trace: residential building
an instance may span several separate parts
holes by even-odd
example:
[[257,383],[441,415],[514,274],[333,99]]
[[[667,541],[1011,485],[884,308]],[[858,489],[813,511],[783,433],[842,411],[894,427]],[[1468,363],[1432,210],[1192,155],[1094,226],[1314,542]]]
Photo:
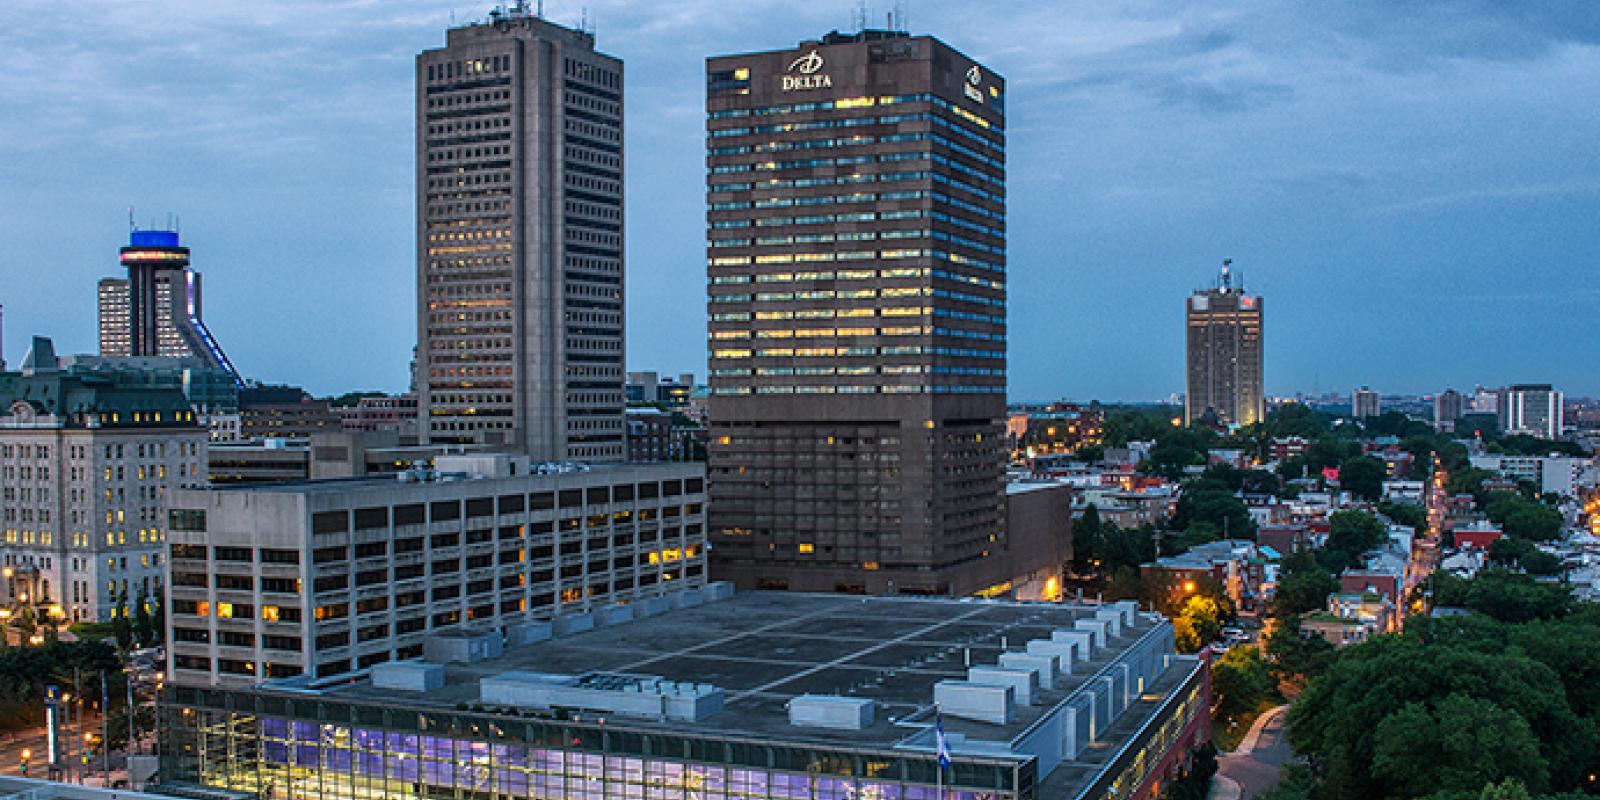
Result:
[[342,681],[268,680],[258,686],[174,687],[161,704],[163,789],[191,796],[224,793],[329,800],[363,794],[393,798],[478,797],[600,798],[869,798],[1022,800],[1027,797],[1153,800],[1209,738],[1209,658],[1175,654],[1171,624],[1128,603],[1109,605],[967,603],[935,598],[866,598],[762,591],[726,597],[720,583],[534,624],[429,638],[420,660],[385,665]]
[[177,231],[132,229],[129,245],[120,250],[120,261],[129,274],[126,278],[104,278],[99,285],[100,355],[110,357],[159,357],[196,359],[207,367],[226,371],[238,382],[238,373],[202,319],[201,273],[190,269],[190,250],[182,245]]
[[659,595],[664,583],[696,587],[704,583],[704,478],[701,464],[674,464],[643,467],[530,464],[525,456],[485,455],[438,457],[435,469],[392,476],[220,488],[174,493],[171,541],[171,599],[167,637],[170,681],[202,685],[250,685],[268,678],[301,676],[313,681],[420,655],[429,634],[465,627],[501,628],[532,620],[586,613]]
[[1501,427],[1504,432],[1515,434],[1526,434],[1541,438],[1554,440],[1561,437],[1564,426],[1564,395],[1549,384],[1519,384],[1511,386],[1505,391],[1500,412]]
[[520,4],[493,12],[488,20],[449,29],[445,47],[422,52],[416,59],[417,279],[418,317],[417,381],[419,432],[425,442],[487,445],[524,451],[536,460],[621,461],[624,457],[623,62],[595,50],[594,35],[550,23]]
[[1503,530],[1498,526],[1486,520],[1481,520],[1474,523],[1452,529],[1453,540],[1456,547],[1465,550],[1475,550],[1488,553],[1494,542],[1504,537]]
[[1221,587],[1238,610],[1251,610],[1261,597],[1261,588],[1265,579],[1264,564],[1256,542],[1245,540],[1221,540],[1200,545],[1177,555],[1158,558],[1153,564],[1144,564],[1141,568],[1145,573],[1165,579],[1175,601],[1195,592],[1202,582],[1210,581]]
[[1065,402],[1052,404],[1044,409],[1021,409],[1009,413],[1006,425],[1013,461],[1020,461],[1039,454],[1072,453],[1085,446],[1098,446],[1103,440],[1104,412],[1097,408],[1089,408]]
[[1453,430],[1456,421],[1460,420],[1465,415],[1467,408],[1467,398],[1459,392],[1453,389],[1447,389],[1435,397],[1434,404],[1434,420],[1436,428],[1443,431]]
[[673,413],[659,409],[634,407],[626,409],[628,463],[644,463],[671,460],[674,456]]
[[119,375],[89,374],[60,370],[49,339],[36,337],[19,373],[0,373],[0,482],[4,495],[3,539],[0,549],[5,575],[0,601],[9,606],[29,604],[54,617],[75,622],[102,622],[142,601],[153,605],[161,589],[169,494],[175,490],[205,484],[206,435],[184,395],[175,389],[119,379]]
[[1471,456],[1469,461],[1473,467],[1498,473],[1515,481],[1525,481],[1532,484],[1541,493],[1576,499],[1581,495],[1584,488],[1584,476],[1590,469],[1600,466],[1600,462],[1593,458],[1566,456],[1525,456],[1484,454]]
[[1348,592],[1329,595],[1327,611],[1308,615],[1300,619],[1301,636],[1320,636],[1337,648],[1366,641],[1373,635],[1391,632],[1398,626],[1394,598],[1371,592]]
[[711,504],[714,574],[743,588],[959,595],[984,590],[985,560],[1004,550],[1005,376],[1005,82],[998,75],[933,37],[871,30],[850,34],[832,33],[789,49],[713,57],[707,60]]
[[1235,287],[1230,260],[1225,260],[1214,287],[1193,293],[1187,300],[1187,381],[1185,421],[1190,425],[1200,423],[1218,426],[1248,425],[1265,420],[1263,370],[1263,297],[1245,293],[1242,281]]
[[1359,420],[1380,416],[1381,412],[1381,397],[1378,392],[1373,391],[1369,387],[1363,386],[1352,393],[1352,417]]

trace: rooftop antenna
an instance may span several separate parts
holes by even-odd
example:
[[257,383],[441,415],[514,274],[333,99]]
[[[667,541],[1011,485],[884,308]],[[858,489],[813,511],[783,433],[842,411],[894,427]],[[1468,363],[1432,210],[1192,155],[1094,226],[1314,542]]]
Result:
[[138,231],[135,220],[135,210],[133,206],[130,206],[128,210],[128,218],[130,233]]
[[1220,288],[1224,293],[1230,292],[1232,286],[1231,267],[1233,260],[1230,258],[1225,258],[1222,263],[1222,267],[1219,278]]

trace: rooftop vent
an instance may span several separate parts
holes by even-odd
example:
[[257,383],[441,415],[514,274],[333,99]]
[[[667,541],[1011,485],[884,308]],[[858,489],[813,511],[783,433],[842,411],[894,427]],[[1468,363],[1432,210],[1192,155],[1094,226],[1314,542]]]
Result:
[[528,708],[545,711],[562,708],[644,719],[699,722],[721,712],[726,692],[709,684],[672,682],[659,677],[602,673],[592,673],[581,676],[555,675],[525,672],[509,672],[480,680],[480,701],[486,705]]
[[428,635],[424,640],[424,660],[437,664],[456,662],[470,663],[500,656],[504,648],[504,638],[496,631],[457,630],[442,631]]
[[421,692],[436,690],[444,686],[445,672],[442,664],[433,664],[416,661],[384,662],[374,666],[370,674],[372,685],[376,688],[396,691]]
[[787,703],[790,724],[799,727],[809,727],[845,730],[862,730],[872,725],[874,720],[874,705],[871,700],[851,697],[820,695],[802,695],[793,698]]

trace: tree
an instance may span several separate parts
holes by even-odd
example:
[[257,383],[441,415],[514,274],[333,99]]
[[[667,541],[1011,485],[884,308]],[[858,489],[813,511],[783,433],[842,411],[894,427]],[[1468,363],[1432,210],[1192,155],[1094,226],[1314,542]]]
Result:
[[1186,653],[1196,652],[1217,638],[1225,621],[1225,607],[1212,597],[1198,594],[1189,598],[1183,607],[1183,611],[1174,622],[1175,637],[1177,641],[1177,649]]
[[1157,436],[1146,466],[1151,472],[1176,480],[1182,477],[1187,467],[1206,463],[1210,442],[1206,435],[1195,429],[1175,428],[1164,431]]
[[1094,563],[1099,557],[1102,543],[1101,532],[1101,523],[1097,506],[1091,503],[1086,506],[1082,516],[1072,522],[1072,531],[1073,547],[1072,560],[1073,572],[1080,575],[1089,574],[1094,571]]
[[1340,465],[1339,482],[1341,489],[1349,492],[1356,497],[1374,502],[1382,498],[1383,482],[1387,476],[1387,470],[1383,461],[1370,456],[1359,456],[1345,461]]
[[1468,582],[1463,605],[1471,609],[1508,623],[1519,623],[1564,616],[1572,611],[1575,601],[1566,586],[1541,584],[1534,581],[1531,576],[1512,573],[1497,569],[1485,569]]
[[1175,529],[1186,530],[1196,523],[1206,523],[1214,527],[1218,534],[1216,538],[1253,539],[1255,535],[1255,527],[1245,503],[1230,490],[1215,483],[1202,481],[1186,486],[1179,499],[1172,523]]
[[113,611],[113,630],[118,649],[125,652],[132,648],[133,634],[127,602],[126,591],[118,595],[117,603]]
[[1281,568],[1276,593],[1273,600],[1273,613],[1280,619],[1323,609],[1329,595],[1339,590],[1339,581],[1334,575],[1320,565],[1311,551],[1297,551],[1286,557]]
[[1281,680],[1302,685],[1322,674],[1333,660],[1336,654],[1334,647],[1321,636],[1313,635],[1307,636],[1301,630],[1299,617],[1282,618],[1265,641],[1266,655],[1275,673]]
[[1363,511],[1350,510],[1336,512],[1329,517],[1330,532],[1323,553],[1324,562],[1331,571],[1341,571],[1345,568],[1358,568],[1363,565],[1362,555],[1381,546],[1387,541],[1388,533],[1386,526],[1373,515]]
[[1213,665],[1212,678],[1215,718],[1229,724],[1260,707],[1263,703],[1275,698],[1276,686],[1260,650],[1254,647],[1241,646],[1231,648]]
[[1506,535],[1532,541],[1549,541],[1561,537],[1562,515],[1558,510],[1537,504],[1526,503],[1505,516],[1503,523]]
[[149,598],[148,594],[143,594],[135,605],[133,625],[133,631],[134,637],[141,647],[151,647],[155,642],[153,620],[148,610]]
[[1379,512],[1393,521],[1397,524],[1410,527],[1420,533],[1428,527],[1427,511],[1423,506],[1410,504],[1382,502],[1378,504]]
[[1514,777],[1538,791],[1548,783],[1548,770],[1540,754],[1539,742],[1525,717],[1490,700],[1477,698],[1459,691],[1432,702],[1408,702],[1379,723],[1373,735],[1372,777],[1383,783],[1389,792],[1416,798],[1437,791],[1474,791],[1499,778]]
[[[1461,768],[1468,752],[1503,769],[1562,788],[1574,788],[1597,747],[1594,725],[1576,715],[1553,669],[1517,652],[1487,652],[1445,643],[1429,643],[1410,635],[1380,637],[1345,649],[1322,676],[1310,682],[1289,713],[1289,734],[1296,751],[1307,755],[1329,798],[1416,797],[1453,784],[1444,771]],[[1504,738],[1510,752],[1504,762],[1477,749],[1482,743],[1469,728],[1480,726]],[[1518,717],[1537,742],[1537,759],[1544,772],[1527,762],[1521,728],[1510,717]],[[1456,695],[1479,702],[1445,701]]]

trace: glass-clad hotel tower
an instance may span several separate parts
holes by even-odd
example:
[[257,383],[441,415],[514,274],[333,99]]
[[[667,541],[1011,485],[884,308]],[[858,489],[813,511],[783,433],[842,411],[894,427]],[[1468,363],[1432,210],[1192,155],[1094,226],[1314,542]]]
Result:
[[965,594],[980,589],[981,562],[1004,545],[1002,429],[1006,381],[1004,80],[935,38],[871,30],[853,34],[834,33],[791,49],[714,57],[707,61],[708,228],[711,522],[715,576],[748,588],[865,593]]

